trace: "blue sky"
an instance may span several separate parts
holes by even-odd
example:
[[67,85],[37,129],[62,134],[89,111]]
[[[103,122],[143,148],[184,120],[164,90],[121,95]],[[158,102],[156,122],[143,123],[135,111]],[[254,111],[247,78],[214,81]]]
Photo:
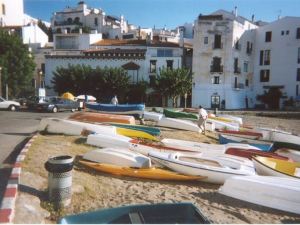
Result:
[[[238,8],[238,14],[250,19],[253,13],[255,16],[255,20],[261,20],[269,22],[276,20],[279,14],[282,16],[300,16],[300,0],[84,0],[88,5],[95,8],[101,8],[108,14],[117,16],[124,15],[127,20],[132,24],[139,25],[142,27],[161,27],[174,28],[187,22],[193,22],[200,13],[205,14],[209,14],[219,9],[224,9],[228,11],[232,11],[236,5]],[[36,18],[40,18],[49,22],[53,12],[62,10],[67,6],[74,7],[78,2],[78,0],[24,0],[24,12]]]

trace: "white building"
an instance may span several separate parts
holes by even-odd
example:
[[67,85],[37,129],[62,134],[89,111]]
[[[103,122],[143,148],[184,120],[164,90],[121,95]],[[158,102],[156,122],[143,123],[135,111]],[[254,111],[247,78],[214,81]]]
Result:
[[[178,44],[165,42],[161,42],[146,40],[126,40],[104,39],[91,46],[90,50],[83,51],[79,54],[73,54],[69,52],[68,54],[63,54],[56,51],[46,56],[45,79],[46,86],[52,87],[51,81],[53,77],[53,72],[55,72],[57,67],[68,67],[69,64],[73,65],[80,64],[89,65],[93,68],[100,67],[121,67],[125,69],[131,77],[131,82],[136,83],[142,81],[148,81],[152,83],[160,68],[181,68],[182,60],[182,48],[180,48]],[[55,94],[53,90],[49,90],[47,95],[51,95]]]
[[295,100],[300,94],[300,17],[285,17],[278,20],[258,28],[256,31],[255,42],[254,73],[254,91],[255,95],[260,95],[267,91],[272,87],[277,88],[282,92],[285,98],[282,98],[280,102],[280,107],[284,101],[292,97]]
[[255,30],[257,27],[254,23],[234,13],[230,13],[222,10],[219,10],[212,14],[207,16],[200,15],[195,22],[193,50],[193,66],[194,78],[192,90],[192,106],[197,107],[201,105],[208,108],[213,108],[217,107],[234,109],[235,108],[245,108],[247,103],[249,108],[254,105],[253,99],[251,99],[253,88],[252,76],[253,76],[252,62],[253,54],[253,49],[255,38]]

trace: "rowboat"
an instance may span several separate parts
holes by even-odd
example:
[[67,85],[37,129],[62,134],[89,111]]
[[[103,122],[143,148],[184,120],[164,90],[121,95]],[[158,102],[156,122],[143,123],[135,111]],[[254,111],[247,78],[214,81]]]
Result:
[[109,104],[91,103],[87,103],[86,106],[88,109],[97,111],[97,112],[113,114],[132,115],[137,118],[143,118],[144,111],[145,109],[145,105],[143,104],[117,104],[119,105]]
[[191,131],[198,132],[202,131],[201,130],[198,126],[198,125],[190,121],[180,120],[182,119],[177,119],[171,118],[163,117],[157,122],[157,126],[172,128]]
[[163,113],[166,117],[173,118],[182,118],[193,119],[198,120],[198,116],[196,114],[183,112],[176,111],[168,109],[164,109],[163,112]]
[[295,178],[300,179],[300,163],[298,162],[291,162],[283,160],[264,157],[258,156],[252,158],[256,170],[259,175],[272,176],[284,177]]
[[68,120],[56,118],[43,118],[40,122],[38,129],[40,131],[46,131],[49,133],[59,134],[72,135],[81,135],[82,131],[84,130],[88,130],[92,132],[101,134],[101,133],[105,134],[114,135],[116,134],[116,127],[104,125],[99,125],[82,122]]
[[257,140],[262,138],[263,137],[262,133],[253,131],[238,131],[230,130],[226,130],[220,129],[222,130],[218,130],[219,133],[228,135],[240,137],[250,139],[257,139]]
[[234,121],[240,125],[244,124],[243,123],[243,121],[241,117],[234,116],[226,114],[221,114],[217,115],[217,118],[228,119],[230,119],[232,121]]
[[281,148],[283,149],[279,149],[274,152],[277,153],[279,155],[287,157],[291,159],[295,162],[300,162],[300,151],[289,149]]
[[277,159],[286,160],[290,160],[288,157],[279,155],[280,154],[269,152],[264,152],[259,150],[249,149],[245,150],[236,148],[230,148],[226,149],[225,153],[228,154],[237,156],[247,158],[251,160],[254,156],[260,156],[272,158]]
[[104,148],[102,149],[96,149],[88,152],[83,155],[83,159],[99,163],[111,164],[119,166],[128,167],[143,168],[147,168],[151,167],[151,159],[141,154],[133,152],[127,149],[119,148]]
[[151,134],[149,135],[159,136],[160,134],[160,129],[156,128],[157,127],[152,127],[141,125],[121,124],[123,123],[109,123],[110,125],[118,127],[126,128],[134,130],[142,131]]
[[149,157],[153,160],[179,173],[189,175],[206,177],[202,181],[219,184],[223,184],[226,179],[232,176],[237,175],[254,175],[255,171],[253,165],[250,160],[241,158],[239,159],[233,158],[229,155],[223,154],[225,155],[205,156],[200,155],[202,154],[194,155],[187,154],[181,153],[166,153],[153,151],[149,153]]
[[215,124],[215,128],[219,130],[238,131],[239,131],[239,125],[237,123],[231,124],[226,122],[220,121],[210,118],[209,118],[205,121],[210,122]]
[[108,173],[119,176],[126,176],[140,178],[146,179],[163,180],[185,181],[194,181],[202,179],[204,177],[198,176],[189,176],[180,174],[170,171],[162,169],[151,167],[153,168],[139,168],[141,169],[134,168],[117,166],[109,164],[103,164],[90,162],[81,160],[80,163],[90,168],[103,172]]
[[276,151],[278,149],[285,148],[289,149],[298,150],[299,152],[300,148],[300,143],[296,144],[293,143],[283,142],[276,141],[274,142],[273,143],[272,151]]
[[124,136],[122,135],[114,134],[116,135],[97,134],[89,134],[87,138],[87,144],[94,146],[105,148],[106,147],[115,147],[128,148],[132,139]]
[[154,112],[144,111],[144,118],[145,120],[149,120],[157,122],[163,117],[163,114],[161,113]]
[[276,177],[270,176],[234,176],[227,179],[224,184],[219,190],[219,193],[228,196],[241,200],[268,207],[285,211],[300,214],[300,181],[297,179]]
[[158,204],[151,204],[133,205],[125,206],[114,208],[103,209],[91,212],[82,213],[74,215],[67,216],[60,219],[59,223],[64,224],[167,224],[207,224],[211,223],[195,205],[191,203],[162,203]]
[[273,145],[272,143],[264,141],[259,140],[249,139],[241,137],[228,135],[223,134],[219,134],[219,142],[220,144],[237,143],[243,143],[248,144],[252,146],[256,147],[264,151],[269,151],[272,149]]
[[69,119],[78,121],[83,122],[95,122],[99,123],[110,122],[125,124],[135,124],[135,120],[133,116],[122,115],[106,114],[102,113],[86,112],[77,112],[79,113],[72,114],[69,118]]
[[150,140],[155,141],[160,141],[157,138],[145,132],[137,130],[132,129],[122,128],[119,127],[117,128],[116,129],[117,134],[122,135],[129,137],[136,138],[141,138]]

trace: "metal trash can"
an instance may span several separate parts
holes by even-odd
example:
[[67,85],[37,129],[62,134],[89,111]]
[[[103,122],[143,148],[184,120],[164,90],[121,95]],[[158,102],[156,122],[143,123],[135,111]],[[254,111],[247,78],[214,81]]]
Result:
[[47,159],[49,160],[45,164],[45,168],[48,172],[48,190],[49,198],[50,202],[53,202],[56,207],[63,207],[69,205],[71,202],[71,197],[72,177],[73,161],[74,161],[73,157],[66,155],[61,155],[63,156],[58,156]]

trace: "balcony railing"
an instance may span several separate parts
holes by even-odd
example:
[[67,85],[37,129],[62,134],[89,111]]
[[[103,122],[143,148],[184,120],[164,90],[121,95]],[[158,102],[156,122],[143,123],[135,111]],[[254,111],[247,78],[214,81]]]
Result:
[[238,83],[233,85],[233,89],[236,90],[244,89],[245,87],[243,83]]
[[234,74],[240,74],[241,72],[241,68],[239,67],[235,67],[234,70]]
[[223,49],[223,43],[221,42],[213,42],[212,44],[212,48],[215,49]]
[[222,73],[223,71],[223,66],[222,65],[218,66],[211,65],[210,68],[210,72],[213,73]]

